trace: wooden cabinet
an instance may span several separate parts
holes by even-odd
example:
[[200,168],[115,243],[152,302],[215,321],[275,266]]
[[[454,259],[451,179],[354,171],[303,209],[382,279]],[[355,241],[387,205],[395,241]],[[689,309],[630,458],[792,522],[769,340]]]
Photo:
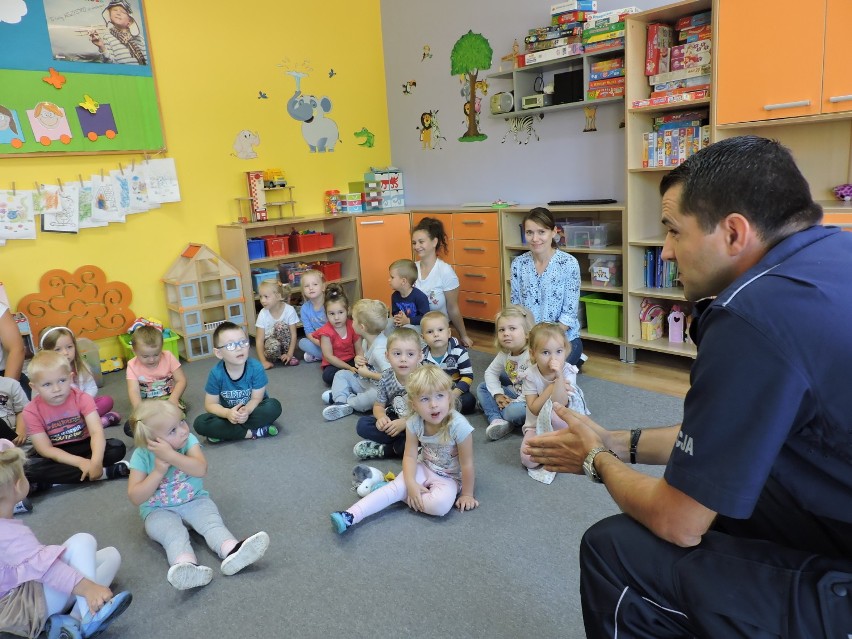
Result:
[[[237,223],[217,226],[219,252],[223,258],[239,270],[243,289],[246,293],[246,321],[250,335],[254,335],[257,310],[257,295],[252,296],[249,292],[253,290],[252,268],[276,269],[280,263],[326,261],[341,262],[341,279],[331,280],[342,283],[350,301],[361,297],[358,254],[356,244],[355,217],[349,216],[281,219],[243,224]],[[333,234],[333,247],[301,252],[289,252],[280,255],[259,257],[254,259],[249,257],[247,241],[271,235],[286,236],[294,231],[299,232],[307,230]],[[292,292],[297,293],[301,290],[295,285]],[[401,216],[407,222],[408,216]]]
[[399,259],[411,259],[409,215],[405,214],[384,215],[353,216],[356,229],[360,260],[361,282],[362,293],[364,298],[380,300],[388,304],[392,293],[388,281],[390,264]]
[[814,0],[804,5],[798,0],[717,0],[717,31],[714,35],[717,65],[716,100],[716,121],[719,125],[821,115],[852,110],[852,76],[849,72],[849,62],[852,58],[852,42],[846,30],[852,17],[852,4],[847,0]]

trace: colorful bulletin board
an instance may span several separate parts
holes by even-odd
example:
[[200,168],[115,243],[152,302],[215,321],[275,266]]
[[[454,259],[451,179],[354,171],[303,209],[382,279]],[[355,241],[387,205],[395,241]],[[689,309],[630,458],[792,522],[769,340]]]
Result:
[[153,152],[164,150],[165,144],[150,54],[150,49],[141,0],[3,0],[0,4],[0,156]]

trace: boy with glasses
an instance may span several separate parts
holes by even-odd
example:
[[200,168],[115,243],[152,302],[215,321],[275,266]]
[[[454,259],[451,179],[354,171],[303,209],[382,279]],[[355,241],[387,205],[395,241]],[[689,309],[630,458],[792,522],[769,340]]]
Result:
[[205,388],[205,413],[198,416],[193,423],[196,432],[207,437],[208,443],[216,443],[225,440],[254,439],[278,435],[278,428],[273,423],[282,413],[281,403],[276,399],[268,397],[266,390],[268,379],[262,364],[249,356],[249,340],[241,327],[231,322],[223,322],[216,329],[213,335],[214,353],[220,361],[211,369]]

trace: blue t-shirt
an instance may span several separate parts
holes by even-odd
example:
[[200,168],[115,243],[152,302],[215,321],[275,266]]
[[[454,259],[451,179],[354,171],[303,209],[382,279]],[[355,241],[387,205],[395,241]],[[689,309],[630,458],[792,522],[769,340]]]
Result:
[[[238,378],[232,379],[225,368],[224,360],[219,362],[210,370],[205,388],[205,392],[210,395],[218,395],[220,404],[228,409],[240,404],[245,405],[250,401],[253,390],[264,388],[268,385],[268,378],[262,365],[257,359],[247,358],[242,375]],[[269,397],[265,391],[264,398]]]
[[397,290],[393,292],[391,298],[391,315],[394,316],[400,311],[404,313],[412,325],[420,325],[422,316],[430,311],[430,306],[429,299],[425,293],[417,288],[413,288],[407,297],[403,297]]
[[682,428],[665,472],[666,481],[712,510],[732,518],[749,519],[769,477],[784,488],[801,510],[793,515],[819,519],[836,530],[838,522],[852,523],[852,395],[849,391],[849,370],[852,359],[852,323],[852,234],[817,225],[785,239],[769,251],[764,258],[707,305],[692,327],[699,352],[691,372],[691,387],[685,399]]
[[314,309],[311,301],[305,301],[300,308],[300,316],[304,331],[306,335],[310,335],[325,324],[327,320],[324,308],[323,306],[318,310]]
[[[157,508],[166,508],[181,505],[199,497],[207,496],[208,492],[204,490],[202,478],[191,476],[171,465],[160,483],[158,487],[150,498],[139,506],[139,511],[143,520]],[[136,447],[130,459],[130,468],[144,473],[148,475],[154,470],[156,457],[152,452],[145,448]],[[187,442],[178,452],[185,455],[192,447],[199,445],[199,441],[195,435],[190,433]]]

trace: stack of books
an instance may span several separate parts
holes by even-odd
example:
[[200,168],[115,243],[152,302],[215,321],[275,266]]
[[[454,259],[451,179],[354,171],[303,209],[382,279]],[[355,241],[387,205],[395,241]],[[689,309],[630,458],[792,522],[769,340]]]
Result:
[[642,167],[670,167],[677,166],[699,150],[710,144],[709,112],[705,109],[667,114],[655,117],[652,122],[652,132],[642,134]]
[[608,59],[595,61],[590,64],[589,84],[586,98],[590,100],[623,96],[625,84],[624,69],[624,56],[619,56]]
[[648,25],[645,72],[651,86],[649,98],[635,101],[631,105],[636,108],[692,101],[709,97],[711,82],[711,15],[709,11],[681,18],[674,26],[654,23]]
[[649,247],[645,249],[644,270],[644,286],[647,288],[673,288],[678,286],[678,272],[677,263],[671,261],[663,260],[661,256],[662,247]]

